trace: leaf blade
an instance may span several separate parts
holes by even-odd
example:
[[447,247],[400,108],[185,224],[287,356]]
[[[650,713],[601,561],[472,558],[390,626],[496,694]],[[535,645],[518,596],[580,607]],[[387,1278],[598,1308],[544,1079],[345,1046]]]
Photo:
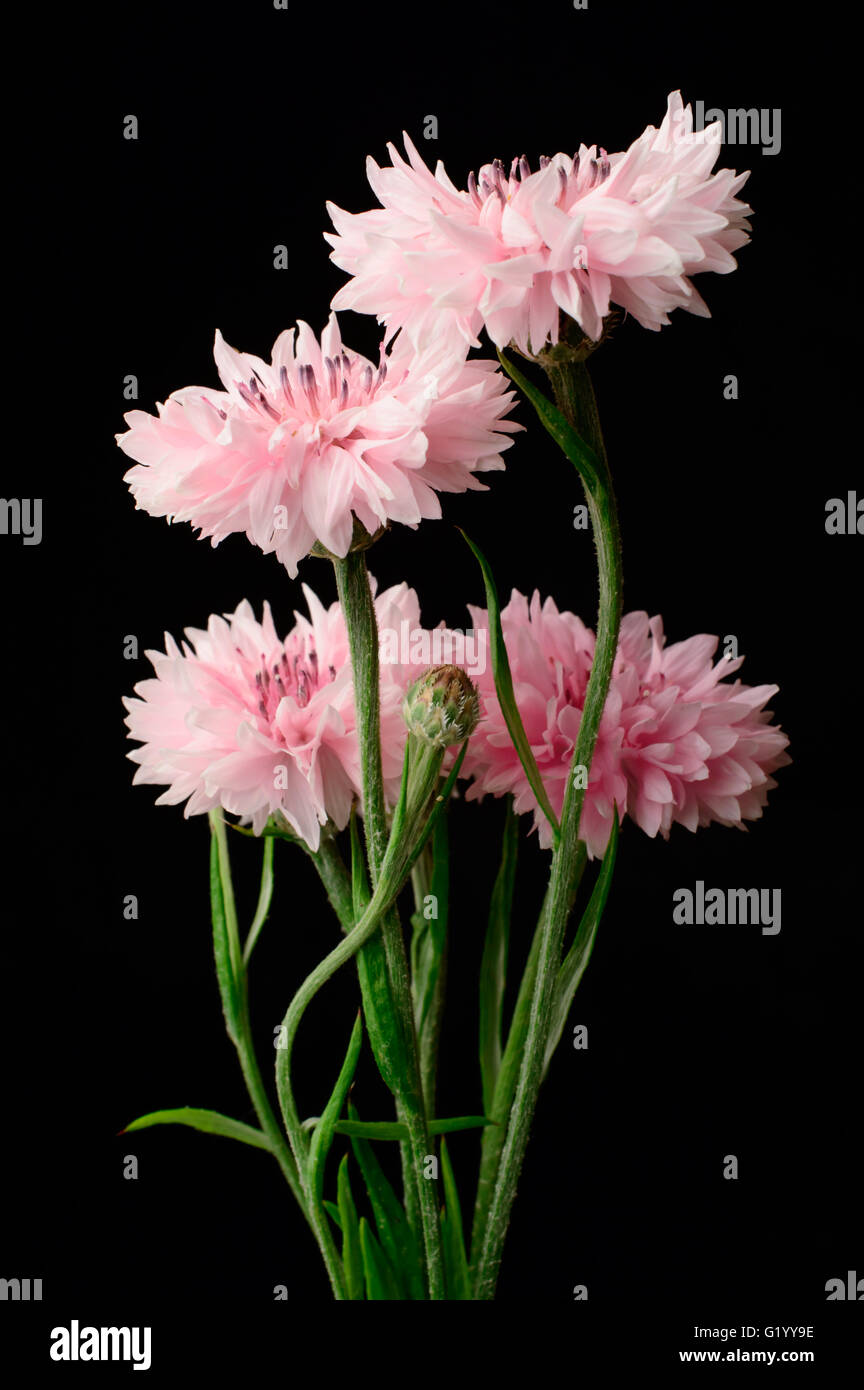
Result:
[[[338,1120],[334,1126],[335,1132],[353,1138],[367,1139],[374,1141],[405,1141],[408,1137],[407,1126],[397,1121],[367,1122],[356,1120]],[[488,1126],[495,1122],[484,1116],[465,1116],[433,1120],[428,1124],[429,1135],[434,1136]]]
[[595,885],[578,927],[572,944],[558,972],[553,998],[549,1032],[544,1063],[544,1076],[560,1040],[574,996],[589,961],[610,889],[617,852],[620,831],[617,808],[613,808],[613,821],[608,844]]
[[262,873],[258,901],[255,913],[246,941],[243,952],[243,963],[247,965],[261,930],[269,915],[274,883],[273,864],[275,837],[269,836],[264,839]]
[[509,938],[518,849],[518,819],[512,807],[512,800],[508,799],[502,847],[502,856],[492,893],[480,971],[479,1000],[479,1050],[484,1112],[489,1115],[493,1108],[495,1088],[502,1060],[501,1031],[509,945]]
[[369,1301],[390,1301],[399,1300],[399,1292],[392,1271],[381,1247],[365,1218],[361,1218],[359,1227],[360,1243],[365,1278],[366,1296]]
[[327,1105],[314,1130],[309,1153],[309,1170],[312,1189],[318,1203],[322,1200],[325,1163],[335,1134],[335,1126],[354,1076],[362,1042],[362,1019],[358,1010],[343,1064]]
[[460,1204],[454,1175],[445,1139],[441,1140],[441,1162],[445,1207],[445,1212],[442,1221],[442,1235],[448,1296],[449,1300],[466,1301],[471,1299],[469,1270],[465,1247]]
[[559,823],[550,802],[526,734],[514,695],[512,676],[501,623],[499,598],[493,575],[485,555],[460,527],[460,532],[480,565],[486,594],[489,626],[490,650],[496,694],[513,745],[538,804],[552,829],[554,841],[557,845],[560,834]]
[[355,1301],[364,1299],[364,1269],[357,1212],[351,1189],[348,1168],[348,1153],[343,1156],[339,1167],[337,1181],[337,1203],[342,1234],[342,1259],[349,1300]]
[[189,1107],[182,1107],[151,1112],[136,1118],[122,1130],[121,1135],[159,1125],[179,1124],[204,1132],[231,1138],[272,1153],[271,1142],[263,1131],[211,1110]]
[[588,445],[548,398],[531,383],[499,349],[498,356],[503,368],[532,404],[541,422],[579,473],[590,492],[595,496],[601,489],[602,467],[594,450]]
[[432,835],[432,873],[428,884],[432,915],[427,917],[425,895],[423,908],[412,916],[411,967],[411,985],[423,1091],[430,1114],[434,1114],[435,1088],[438,1048],[443,1013],[449,906],[449,837],[447,816],[443,813],[435,824]]
[[[360,1169],[372,1209],[381,1245],[391,1264],[403,1297],[415,1301],[425,1300],[426,1292],[419,1246],[402,1206],[381,1167],[368,1140],[352,1136],[351,1143],[355,1159]],[[349,1104],[349,1115],[356,1120],[357,1110]]]
[[211,917],[213,936],[214,961],[227,1032],[235,1045],[239,1045],[241,1008],[235,949],[232,942],[232,920],[236,935],[236,916],[233,905],[233,896],[224,827],[219,810],[209,812],[211,828],[210,878]]

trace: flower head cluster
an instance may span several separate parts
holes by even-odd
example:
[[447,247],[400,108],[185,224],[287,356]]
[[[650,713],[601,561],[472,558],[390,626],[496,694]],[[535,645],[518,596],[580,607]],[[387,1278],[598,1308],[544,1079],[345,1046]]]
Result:
[[[167,633],[165,652],[147,652],[156,674],[135,686],[136,698],[125,699],[129,736],[144,745],[128,755],[139,766],[134,782],[167,785],[157,802],[171,804],[186,802],[186,816],[221,807],[261,832],[270,816],[280,816],[313,850],[319,847],[321,828],[329,819],[340,829],[346,824],[354,797],[361,795],[361,773],[347,631],[339,603],[326,610],[311,590],[304,586],[310,617],[295,614],[296,624],[284,641],[277,635],[268,604],[259,623],[246,600],[231,615],[211,617],[206,630],[188,629],[181,649]],[[406,731],[400,710],[405,688],[419,668],[391,662],[381,667],[381,732],[383,773],[387,797],[394,802],[398,795]],[[400,623],[420,624],[417,595],[403,583],[380,594],[374,602],[379,625],[399,630]]]
[[419,346],[447,335],[452,344],[476,345],[481,326],[502,349],[512,340],[525,352],[559,340],[559,312],[575,321],[590,340],[600,340],[603,320],[613,305],[621,306],[646,328],[659,329],[676,306],[704,316],[709,311],[688,277],[698,272],[735,270],[733,252],[748,242],[748,206],[735,197],[749,175],[724,169],[712,174],[722,136],[720,121],[694,132],[691,110],[674,91],[659,129],[649,126],[627,151],[610,155],[596,146],[544,159],[533,173],[525,157],[514,160],[508,172],[498,159],[470,178],[466,190],[456,188],[439,162],[434,177],[406,135],[407,163],[390,144],[391,167],[382,169],[371,158],[366,162],[369,182],[382,207],[354,215],[328,204],[336,235],[326,234],[335,263],[353,277],[334,297],[333,306],[374,314],[393,331],[403,328]]
[[503,418],[514,398],[496,363],[451,353],[441,341],[419,353],[402,337],[375,364],[343,347],[336,317],[332,315],[319,343],[305,323],[278,336],[269,364],[255,356],[234,351],[217,332],[214,355],[224,391],[189,386],[173,393],[154,416],[139,410],[127,413],[128,432],[117,436],[121,448],[137,463],[125,476],[139,507],[155,515],[190,522],[215,543],[234,532],[244,533],[265,552],[275,552],[292,575],[316,541],[341,558],[350,550],[355,516],[370,534],[392,521],[411,525],[442,515],[438,493],[484,488],[473,474],[505,467],[500,454],[513,442],[508,436],[522,426]]
[[[666,647],[661,619],[639,611],[624,616],[613,674],[590,771],[580,831],[592,857],[603,853],[608,840],[614,804],[651,836],[667,836],[674,822],[692,831],[713,821],[735,826],[759,818],[774,782],[770,774],[790,761],[785,751],[788,741],[764,707],[777,690],[772,684],[752,687],[726,679],[741,666],[742,658],[711,660],[719,639],[701,634]],[[560,813],[577,738],[594,651],[594,634],[573,613],[559,612],[553,601],[534,594],[530,602],[516,591],[501,616],[517,704],[553,810]],[[468,748],[462,774],[474,778],[466,799],[513,793],[516,812],[533,811],[542,844],[550,844],[549,824],[539,809],[509,736],[489,671],[478,679],[484,716]],[[489,625],[486,611],[471,609],[476,629]]]

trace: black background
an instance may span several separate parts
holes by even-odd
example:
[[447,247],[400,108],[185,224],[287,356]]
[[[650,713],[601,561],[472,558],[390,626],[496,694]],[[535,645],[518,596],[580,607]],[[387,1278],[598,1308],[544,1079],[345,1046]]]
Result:
[[[69,21],[59,30],[56,100],[44,70],[21,108],[48,175],[16,135],[10,153],[20,250],[6,272],[29,285],[6,402],[26,434],[4,459],[4,495],[45,497],[42,545],[2,538],[5,585],[4,1010],[3,1276],[43,1277],[42,1322],[166,1319],[191,1306],[218,1324],[223,1305],[278,1327],[296,1300],[325,1304],[330,1294],[313,1242],[266,1155],[175,1128],[116,1138],[134,1114],[187,1103],[252,1117],[221,1015],[209,954],[206,820],[154,805],[153,789],[132,787],[120,700],[150,667],[122,657],[127,634],[145,650],[247,597],[288,628],[305,580],[328,602],[336,593],[327,563],[307,559],[296,581],[237,536],[214,548],[133,508],[112,434],[123,428],[123,377],[135,373],[144,410],[181,385],[214,383],[212,334],[265,357],[279,331],[302,317],[318,332],[344,275],[328,261],[326,198],[354,212],[373,205],[363,163],[406,129],[431,164],[440,157],[457,184],[484,161],[600,143],[616,151],[663,117],[668,90],[709,106],[782,108],[782,151],[724,147],[720,163],[754,171],[743,193],[756,211],[735,275],[699,277],[711,321],[680,313],[658,334],[626,321],[591,363],[621,508],[627,608],[662,612],[670,642],[700,631],[738,636],[746,682],[779,684],[773,707],[792,744],[764,819],[743,835],[721,827],[653,842],[628,824],[607,914],[572,1019],[589,1025],[588,1051],[559,1050],[542,1095],[500,1278],[500,1301],[568,1302],[580,1334],[647,1316],[668,1358],[690,1344],[691,1322],[819,1323],[824,1353],[858,1312],[825,1300],[825,1280],[864,1266],[856,1208],[860,959],[858,590],[861,538],[825,535],[825,501],[863,483],[848,425],[857,404],[838,160],[849,84],[831,81],[843,46],[828,10],[807,32],[780,6],[728,4],[715,17],[688,4],[507,7],[483,3],[358,7],[254,4],[134,6]],[[465,602],[483,602],[478,570],[454,527],[461,524],[487,551],[501,592],[540,590],[593,623],[596,605],[591,541],[571,526],[578,495],[570,469],[520,406],[521,434],[488,493],[444,498],[444,520],[389,533],[369,557],[381,586],[405,579],[420,593],[424,622],[466,626]],[[440,1113],[478,1110],[475,986],[502,804],[454,805],[451,975],[440,1079]],[[338,936],[304,856],[278,845],[275,907],[251,968],[253,1014],[265,1064],[289,994]],[[302,1113],[318,1113],[342,1059],[357,993],[345,971],[309,1011],[295,1056]],[[673,927],[671,893],[696,883],[783,889],[783,931]],[[542,889],[544,858],[523,824],[514,957],[522,960]],[[253,909],[258,846],[233,844],[242,910]],[[450,1146],[468,1209],[479,1141],[466,1134]],[[374,356],[375,320],[343,314],[346,342]],[[367,1058],[354,1093],[369,1116],[387,1103]],[[24,1328],[27,1311],[5,1304],[0,1319]],[[139,920],[123,920],[123,897],[138,895]],[[139,1156],[139,1180],[122,1178],[127,1153]],[[125,115],[138,116],[138,141],[123,140]],[[438,116],[438,141],[423,141],[426,115]],[[722,1178],[728,1153],[739,1157],[739,1180]],[[288,270],[271,268],[278,243],[288,245]],[[722,398],[727,373],[739,379],[739,400]],[[274,1284],[287,1284],[290,1306],[272,1303]],[[573,1285],[588,1285],[588,1304],[572,1304]],[[230,1319],[225,1346],[243,1341]]]

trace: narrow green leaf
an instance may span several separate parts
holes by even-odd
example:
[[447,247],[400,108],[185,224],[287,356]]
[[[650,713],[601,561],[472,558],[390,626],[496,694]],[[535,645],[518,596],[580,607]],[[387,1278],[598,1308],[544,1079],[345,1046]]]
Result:
[[341,1120],[336,1123],[335,1132],[353,1138],[361,1138],[370,1140],[403,1141],[408,1138],[407,1126],[399,1122],[366,1122],[347,1120]]
[[541,422],[568,458],[573,463],[592,495],[596,495],[601,489],[602,468],[595,452],[582,438],[551,401],[528,380],[499,349],[498,356],[504,369],[533,405]]
[[[400,1296],[405,1299],[419,1301],[426,1298],[421,1256],[416,1237],[406,1217],[404,1210],[377,1159],[370,1143],[365,1139],[352,1137],[351,1142],[354,1155],[360,1169],[373,1212],[381,1245],[400,1287]],[[357,1120],[357,1110],[349,1102],[349,1115],[353,1121]]]
[[500,1069],[502,1054],[501,1031],[508,956],[510,927],[518,850],[518,819],[508,797],[502,845],[502,856],[492,893],[480,972],[479,995],[479,1050],[484,1109],[488,1115],[493,1109],[495,1087]]
[[354,1301],[363,1299],[364,1281],[364,1266],[361,1248],[357,1211],[351,1190],[348,1168],[348,1156],[346,1152],[341,1161],[338,1172],[337,1189],[339,1220],[338,1224],[342,1232],[342,1259],[349,1299]]
[[186,1107],[151,1112],[132,1121],[121,1133],[127,1133],[158,1125],[179,1124],[204,1132],[235,1139],[255,1147],[271,1151],[271,1145],[267,1136],[260,1130],[211,1110]]
[[[354,1138],[389,1141],[405,1141],[408,1137],[407,1126],[399,1122],[366,1122],[350,1120],[338,1120],[334,1126],[334,1132]],[[488,1126],[495,1122],[483,1116],[464,1116],[433,1120],[428,1124],[428,1133],[433,1136]]]
[[329,1101],[314,1130],[309,1153],[309,1169],[314,1195],[319,1202],[322,1198],[324,1174],[326,1159],[334,1137],[334,1127],[339,1117],[355,1072],[362,1042],[362,1019],[358,1011],[343,1064]]
[[482,572],[486,594],[489,626],[490,650],[496,693],[510,737],[539,806],[552,828],[554,841],[557,846],[560,833],[559,825],[544,786],[516,704],[512,679],[500,616],[500,607],[496,586],[487,560],[479,548],[460,527],[461,533],[478,561]]
[[409,773],[409,743],[406,743],[403,758],[400,789],[400,793],[393,814],[391,822],[390,837],[397,840],[401,833],[405,819],[407,808]]
[[[357,954],[356,961],[368,1037],[381,1076],[391,1093],[399,1096],[407,1074],[407,1057],[405,1041],[393,1007],[382,932],[377,931]],[[350,827],[352,858],[352,891],[355,922],[359,921],[371,897],[357,824],[356,814],[352,812]]]
[[550,1026],[544,1064],[544,1075],[562,1035],[576,990],[588,964],[610,889],[619,839],[619,827],[617,808],[613,808],[613,819],[609,842],[590,898],[579,924],[572,944],[558,972],[553,996]]
[[431,1121],[428,1127],[430,1135],[435,1136],[489,1126],[495,1122],[484,1116],[463,1116],[435,1120]]
[[259,897],[254,918],[248,934],[243,953],[244,964],[248,964],[249,959],[256,943],[259,934],[269,914],[272,897],[274,880],[273,871],[274,837],[266,837],[263,844],[263,862]]
[[360,1222],[359,1230],[367,1299],[371,1301],[398,1301],[400,1296],[397,1284],[384,1252],[364,1217]]
[[418,910],[412,917],[411,968],[415,1023],[418,1043],[423,1091],[429,1111],[434,1113],[435,1078],[439,1038],[443,1011],[449,900],[449,840],[447,818],[443,813],[435,825],[432,838],[432,874],[428,885],[430,902],[418,902]]
[[442,1219],[442,1233],[448,1300],[471,1300],[468,1264],[464,1241],[460,1202],[445,1139],[441,1140],[441,1161],[445,1209]]
[[265,838],[283,839],[302,846],[306,843],[292,832],[278,824],[272,816],[263,829],[258,833],[250,827],[243,826],[232,822],[226,822],[229,829],[248,838],[258,839]]
[[226,1027],[231,1040],[238,1044],[240,1032],[240,991],[232,939],[232,917],[234,930],[236,934],[236,921],[225,837],[224,822],[221,818],[221,811],[210,811],[211,835],[210,866],[210,887],[214,958]]
[[342,1230],[341,1217],[338,1205],[325,1199],[322,1204],[325,1209],[330,1216],[334,1223],[340,1231]]

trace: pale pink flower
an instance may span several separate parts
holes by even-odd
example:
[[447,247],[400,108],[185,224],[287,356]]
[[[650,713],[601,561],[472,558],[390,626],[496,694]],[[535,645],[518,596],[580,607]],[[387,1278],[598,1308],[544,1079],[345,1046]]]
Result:
[[[580,832],[592,856],[602,855],[609,837],[613,804],[650,835],[667,837],[673,822],[694,830],[713,821],[736,826],[759,818],[774,782],[769,774],[790,761],[784,750],[789,742],[764,707],[777,690],[775,685],[752,687],[725,679],[740,667],[743,658],[712,660],[718,637],[699,635],[666,647],[661,619],[639,611],[624,616],[613,675],[591,767]],[[595,635],[573,613],[559,612],[553,600],[527,599],[515,590],[501,617],[518,707],[553,810],[560,815],[594,652]],[[550,833],[507,733],[490,670],[477,678],[484,716],[470,742],[462,773],[474,779],[466,798],[513,793],[516,812],[533,812],[542,845],[550,845]],[[470,609],[475,629],[489,627],[486,610]]]
[[673,92],[660,130],[650,126],[625,152],[610,155],[595,146],[541,160],[541,170],[532,173],[525,157],[514,160],[508,175],[500,161],[485,165],[464,191],[456,188],[439,162],[433,176],[406,135],[407,164],[390,144],[391,167],[382,169],[371,158],[366,162],[369,182],[382,207],[354,215],[328,204],[336,235],[326,234],[335,263],[354,277],[335,296],[332,306],[374,314],[393,331],[402,327],[420,345],[446,334],[451,342],[475,345],[482,325],[499,348],[513,341],[525,352],[559,340],[559,310],[577,322],[589,339],[598,340],[611,305],[619,305],[646,328],[659,329],[676,306],[706,317],[709,311],[688,277],[702,271],[730,272],[737,265],[731,253],[748,242],[748,206],[734,197],[749,176],[723,169],[711,175],[722,138],[720,121],[694,133],[691,109]]
[[[144,745],[127,755],[139,765],[134,782],[167,785],[157,803],[185,803],[187,817],[220,806],[260,833],[270,816],[279,814],[314,851],[319,846],[321,826],[330,820],[340,829],[347,824],[353,799],[361,795],[361,775],[348,639],[340,604],[325,609],[310,588],[303,587],[311,618],[295,614],[296,624],[283,642],[277,634],[267,603],[260,624],[246,600],[231,615],[211,617],[206,630],[188,629],[181,649],[167,633],[165,652],[147,652],[156,674],[135,686],[136,698],[125,698],[129,736]],[[418,669],[393,663],[381,667],[381,741],[385,789],[391,804],[398,796],[406,731],[401,711],[404,690]],[[415,592],[403,584],[386,590],[374,600],[379,626],[397,630],[403,621],[419,626],[419,607]]]
[[466,360],[439,342],[420,353],[401,337],[376,365],[343,347],[336,318],[332,315],[319,343],[305,323],[280,335],[270,362],[232,350],[217,331],[214,354],[224,391],[189,386],[173,393],[155,416],[136,409],[125,416],[129,431],[116,437],[121,448],[137,462],[125,476],[139,508],[171,520],[189,521],[216,544],[230,533],[242,532],[266,553],[275,552],[294,578],[300,560],[317,540],[334,555],[346,556],[352,541],[353,513],[371,534],[391,520],[412,526],[442,514],[438,493],[483,489],[473,473],[504,468],[501,453],[513,443],[506,435],[523,427],[502,418],[515,399],[502,373],[491,360]]

